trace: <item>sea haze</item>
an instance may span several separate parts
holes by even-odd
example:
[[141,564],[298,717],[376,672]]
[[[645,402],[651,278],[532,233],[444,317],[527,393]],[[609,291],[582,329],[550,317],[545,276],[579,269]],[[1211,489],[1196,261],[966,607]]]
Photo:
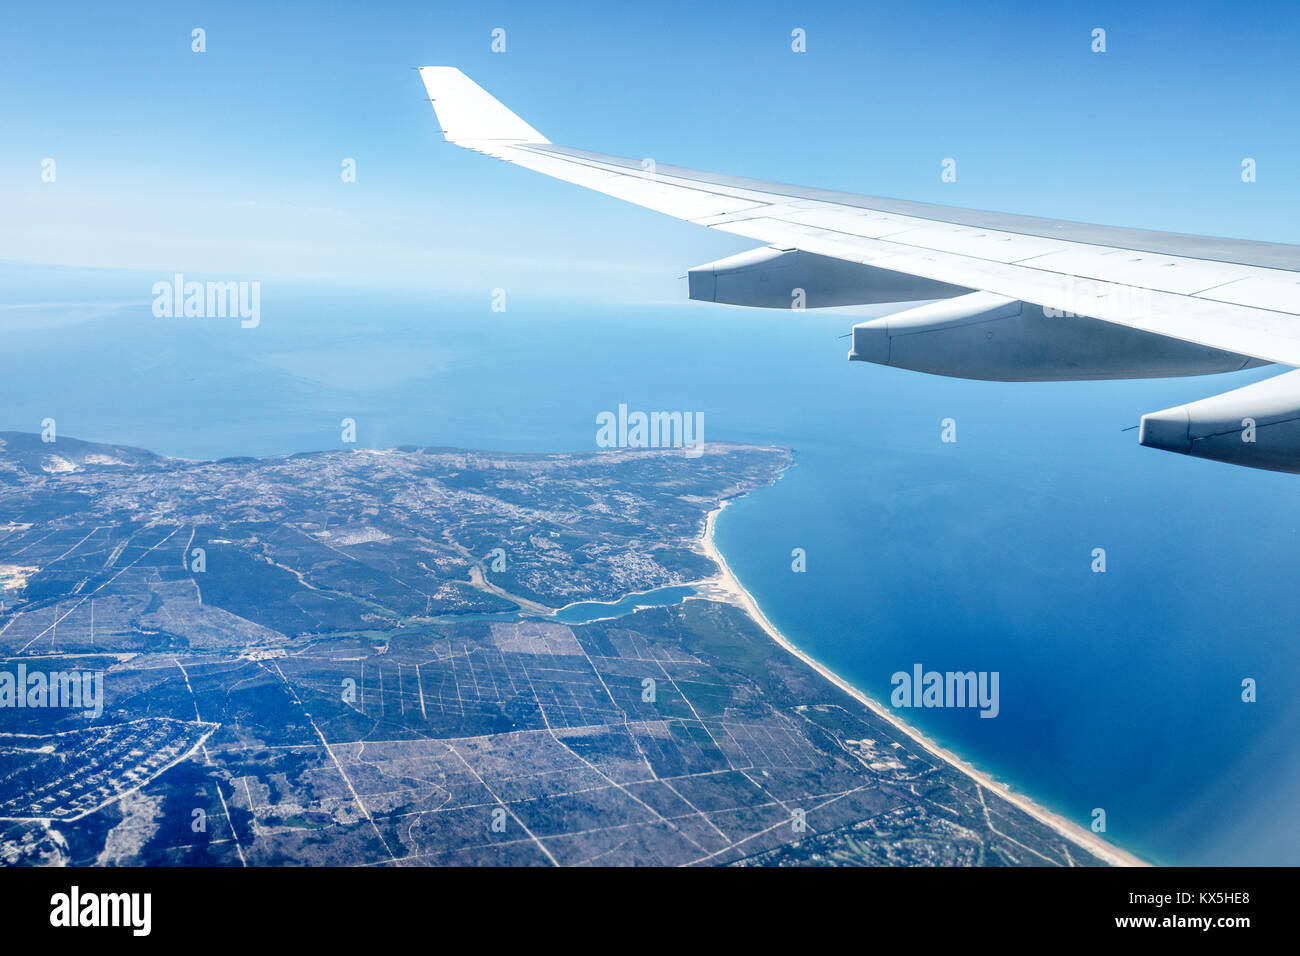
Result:
[[[237,319],[155,319],[150,310],[153,274],[73,272],[0,265],[6,291],[0,306],[0,430],[38,431],[52,417],[60,434],[198,459],[341,448],[341,420],[353,418],[359,446],[434,445],[509,451],[578,451],[596,448],[596,414],[619,408],[704,413],[704,439],[788,445],[798,462],[776,486],[734,503],[717,522],[719,547],[766,613],[795,644],[884,702],[896,670],[998,671],[1001,713],[983,720],[976,710],[904,710],[901,715],[976,764],[1084,826],[1103,808],[1110,839],[1161,863],[1300,864],[1300,765],[1291,742],[1300,737],[1300,654],[1294,634],[1300,594],[1288,578],[1299,546],[1300,502],[1295,479],[1141,449],[1129,427],[1143,414],[1272,375],[1272,370],[1194,379],[1121,383],[999,384],[950,380],[845,362],[851,316],[743,310],[686,303],[648,309],[510,298],[505,314],[480,301],[417,294],[262,283],[260,327],[241,330]],[[1241,702],[1242,679],[1258,681],[1258,703]],[[956,443],[939,440],[946,417],[956,420]],[[1092,573],[1093,549],[1105,548],[1107,571]],[[795,548],[806,551],[806,572],[790,569]]]

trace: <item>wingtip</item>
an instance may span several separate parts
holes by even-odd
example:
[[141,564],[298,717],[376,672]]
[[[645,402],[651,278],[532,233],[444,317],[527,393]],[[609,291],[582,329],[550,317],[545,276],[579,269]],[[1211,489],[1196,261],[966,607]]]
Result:
[[464,144],[487,140],[521,143],[550,143],[546,138],[457,68],[452,66],[423,66],[418,69],[445,137],[450,142]]

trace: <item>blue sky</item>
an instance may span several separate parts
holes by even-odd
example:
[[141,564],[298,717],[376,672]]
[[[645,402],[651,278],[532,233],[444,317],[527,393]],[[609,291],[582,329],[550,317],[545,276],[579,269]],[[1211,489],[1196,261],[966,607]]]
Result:
[[[800,184],[1086,221],[1300,243],[1295,57],[1300,11],[1294,4],[1263,4],[1245,11],[1178,2],[1134,12],[1128,4],[841,4],[750,3],[728,11],[697,4],[438,4],[298,5],[267,12],[258,4],[70,4],[55,16],[36,5],[12,6],[1,41],[0,260],[270,278],[344,279],[473,295],[496,286],[551,299],[668,302],[683,299],[685,269],[750,245],[443,144],[413,66],[457,64],[557,143]],[[357,159],[358,182],[345,185],[338,174],[344,156]],[[1258,183],[1240,182],[1242,157],[1258,160]],[[958,182],[940,183],[940,161],[957,158]],[[193,27],[206,29],[207,53],[190,52]],[[1094,27],[1107,30],[1107,53],[1089,50]],[[807,53],[790,52],[790,32],[806,29]],[[40,182],[41,160],[56,159],[57,182]],[[490,33],[505,28],[507,52],[491,53]]]

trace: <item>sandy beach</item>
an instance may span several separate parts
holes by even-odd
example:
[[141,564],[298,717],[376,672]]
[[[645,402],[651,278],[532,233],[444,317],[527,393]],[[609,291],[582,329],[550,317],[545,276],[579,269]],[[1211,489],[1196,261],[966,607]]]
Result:
[[980,786],[1011,803],[1070,842],[1083,848],[1108,864],[1116,866],[1149,866],[1146,862],[1107,842],[1088,829],[1049,811],[978,770],[901,720],[890,710],[793,645],[768,619],[749,593],[743,588],[713,540],[717,517],[728,504],[725,500],[720,507],[709,513],[701,543],[704,551],[720,567],[720,574],[696,585],[699,596],[725,600],[743,608],[775,642],[927,751],[967,776]]

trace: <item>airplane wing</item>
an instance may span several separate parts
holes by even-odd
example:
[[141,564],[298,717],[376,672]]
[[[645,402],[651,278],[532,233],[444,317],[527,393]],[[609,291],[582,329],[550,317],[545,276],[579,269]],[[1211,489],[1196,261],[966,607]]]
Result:
[[[953,299],[874,323],[855,328],[855,358],[963,377],[1012,379],[1141,377],[1228,371],[1272,362],[1300,368],[1300,247],[1083,224],[872,197],[729,176],[555,145],[454,67],[424,67],[419,71],[448,142],[690,222],[763,242],[768,248],[710,265],[704,287],[740,289],[735,298],[712,296],[713,300],[762,305],[742,276],[767,269],[835,291],[820,304],[848,304],[845,287],[862,286],[859,302]],[[970,374],[970,325],[994,322],[986,334],[1014,332],[1019,339],[983,373]],[[916,355],[921,342],[932,353],[940,329],[950,338],[946,356]],[[1030,355],[1047,355],[1050,367],[1023,372]],[[1086,320],[1064,333],[1062,323],[1044,324],[1063,317]],[[1103,354],[1128,353],[1127,363],[1109,364]],[[1300,421],[1300,387],[1296,383],[1296,418]]]

